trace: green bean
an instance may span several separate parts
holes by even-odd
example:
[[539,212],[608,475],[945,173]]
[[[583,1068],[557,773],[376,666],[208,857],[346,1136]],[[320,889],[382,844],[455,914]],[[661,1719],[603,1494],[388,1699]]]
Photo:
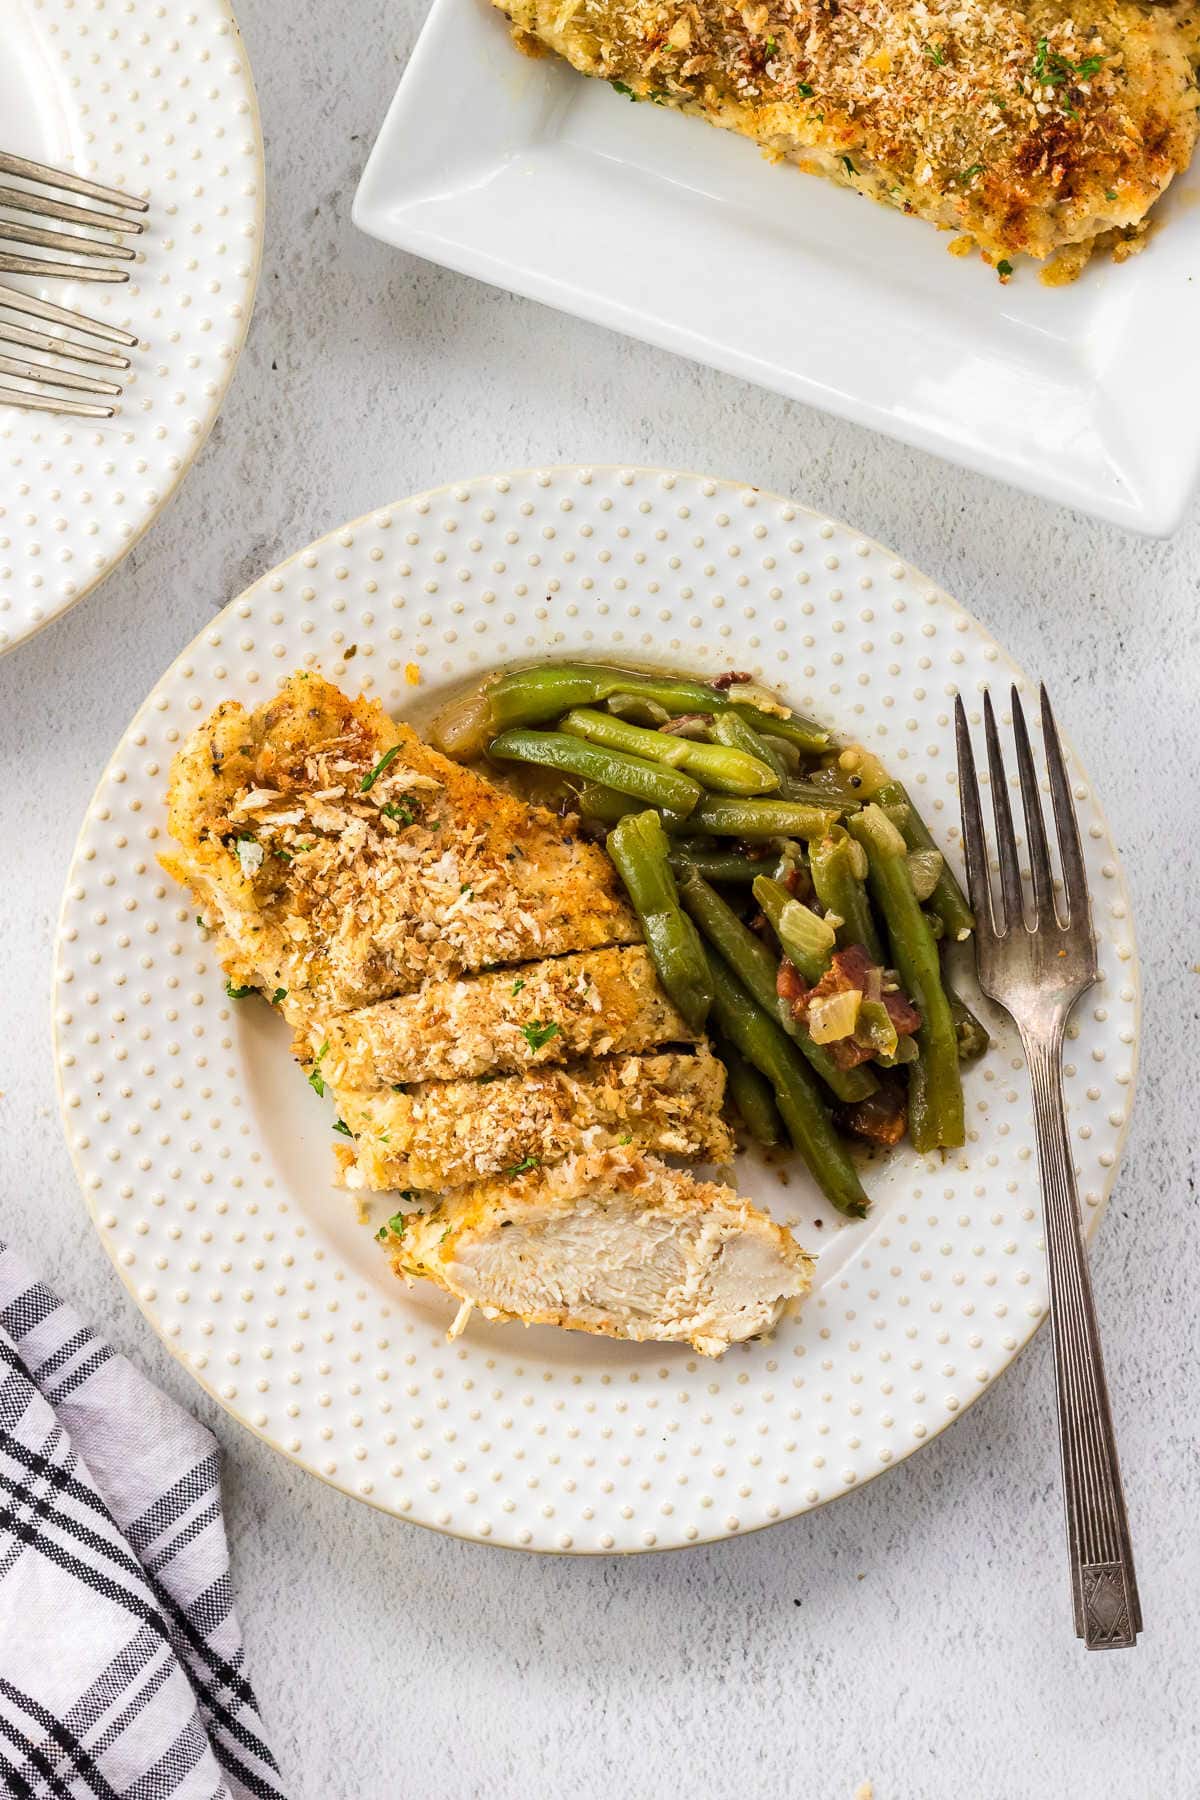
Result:
[[750,883],[763,874],[777,868],[777,859],[769,857],[757,859],[736,852],[708,851],[694,848],[685,842],[672,849],[671,862],[677,874],[682,875],[693,870],[711,882],[738,883]]
[[784,738],[815,755],[830,748],[830,734],[821,727],[795,713],[781,718],[746,703],[735,701],[728,692],[701,681],[639,673],[603,665],[563,664],[538,666],[509,672],[488,684],[483,691],[494,733],[516,726],[540,724],[556,718],[573,707],[595,705],[619,693],[658,702],[674,716],[694,712],[713,713],[732,708],[746,723]]
[[943,963],[942,982],[954,1023],[960,1063],[970,1065],[983,1056],[990,1046],[990,1034],[982,1022],[959,995],[948,978]]
[[741,796],[769,793],[779,785],[778,777],[767,763],[736,749],[648,729],[591,708],[579,708],[569,711],[559,722],[558,730],[596,744],[688,772],[710,789]]
[[712,708],[713,691],[703,683],[666,676],[655,678],[601,665],[575,664],[551,664],[510,671],[486,686],[485,692],[493,726],[497,732],[516,726],[537,724],[552,720],[573,707],[592,705],[620,692],[655,701],[674,715]]
[[766,944],[743,922],[701,876],[690,870],[680,883],[680,899],[709,942],[732,969],[757,1002],[796,1043],[809,1064],[840,1101],[855,1101],[874,1091],[878,1082],[864,1065],[844,1071],[834,1061],[826,1048],[813,1042],[804,1023],[795,1019],[776,991],[780,964]]
[[728,1093],[752,1139],[763,1147],[773,1147],[782,1141],[784,1129],[770,1084],[760,1072],[744,1060],[731,1042],[722,1038],[717,1041],[715,1048],[728,1076]]
[[730,698],[727,703],[740,719],[760,733],[767,733],[783,739],[810,755],[817,755],[829,750],[832,744],[831,734],[827,730],[801,715],[789,712],[788,717],[781,717],[751,704]]
[[878,805],[871,804],[849,822],[850,834],[867,850],[870,891],[886,928],[892,962],[922,1018],[917,1034],[918,1058],[909,1065],[909,1131],[915,1148],[922,1153],[937,1147],[956,1148],[965,1142],[964,1113],[956,1031],[941,977],[937,943],[912,889],[905,838]]
[[783,755],[730,708],[713,716],[712,732],[718,743],[739,751],[768,766],[777,777],[777,786],[782,792],[790,778],[790,771]]
[[712,998],[707,959],[693,921],[680,908],[675,878],[667,860],[668,842],[657,812],[650,810],[623,818],[607,837],[607,850],[622,879],[642,926],[650,953],[663,986],[691,1031],[702,1031]]
[[[975,926],[974,916],[963,891],[947,862],[943,861],[941,873],[927,905],[942,921],[948,941],[962,941],[969,937]],[[886,809],[900,808],[896,821],[909,851],[937,848],[919,812],[901,783],[893,781],[880,789],[877,796],[878,804]]]
[[487,753],[496,759],[535,763],[579,776],[680,816],[692,813],[703,793],[700,784],[684,773],[560,733],[513,728],[491,742]]
[[828,968],[836,942],[834,928],[789,893],[781,882],[761,874],[754,882],[753,893],[775,932],[787,957],[807,983],[816,984]]
[[840,826],[810,847],[810,871],[816,897],[827,914],[832,914],[843,922],[837,928],[838,946],[861,945],[875,964],[883,966],[884,958],[880,937],[872,914],[865,884],[857,871],[863,852]]
[[642,810],[641,804],[635,799],[595,782],[585,781],[578,791],[576,798],[577,809],[582,817],[602,824],[615,825],[625,814]]
[[804,804],[774,799],[720,799],[706,795],[687,817],[685,830],[749,840],[779,837],[818,838],[825,835],[838,820],[838,813]]
[[853,1162],[834,1129],[815,1080],[775,1018],[760,1007],[717,955],[708,955],[713,989],[713,1013],[721,1033],[733,1043],[738,1052],[770,1082],[789,1137],[825,1197],[840,1211],[850,1217],[864,1217],[870,1207]]

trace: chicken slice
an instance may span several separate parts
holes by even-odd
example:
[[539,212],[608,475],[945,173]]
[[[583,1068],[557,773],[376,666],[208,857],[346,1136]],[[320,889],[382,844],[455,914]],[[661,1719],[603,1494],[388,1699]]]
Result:
[[168,872],[190,888],[217,941],[216,950],[233,983],[257,987],[297,1025],[319,1005],[326,1014],[363,1006],[466,970],[638,940],[641,935],[603,852],[573,836],[568,823],[522,802],[424,745],[408,727],[393,723],[376,700],[349,698],[317,675],[292,674],[275,698],[250,713],[227,701],[195,732],[173,762],[169,792],[169,829],[176,846],[161,859]]
[[464,1302],[456,1327],[473,1305],[490,1318],[545,1324],[637,1341],[682,1342],[711,1357],[772,1327],[787,1301],[807,1292],[813,1263],[788,1232],[732,1189],[706,1182],[628,1149],[580,1155],[548,1171],[468,1188],[442,1202],[431,1214],[398,1215],[381,1234],[398,1275],[428,1278]]
[[620,1145],[718,1163],[732,1160],[734,1142],[721,1114],[725,1082],[724,1066],[705,1044],[694,1053],[610,1056],[559,1068],[547,1067],[488,1081],[429,1082],[398,1094],[390,1089],[333,1091],[334,1104],[355,1142],[337,1147],[341,1184],[353,1190],[426,1189],[440,1193],[518,1168],[547,1167],[577,1153]]
[[337,1018],[312,1020],[296,1046],[299,1059],[319,1069],[320,1079],[339,1090],[522,1071],[544,1064],[697,1041],[659,984],[647,949],[640,945],[562,957],[452,981],[428,983],[417,992]]

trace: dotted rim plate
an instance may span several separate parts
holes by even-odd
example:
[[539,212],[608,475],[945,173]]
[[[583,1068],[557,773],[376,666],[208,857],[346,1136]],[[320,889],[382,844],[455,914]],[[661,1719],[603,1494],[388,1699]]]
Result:
[[[286,1030],[259,1002],[231,1003],[185,898],[158,870],[169,759],[188,732],[223,698],[259,704],[293,666],[308,666],[421,722],[447,689],[498,663],[550,652],[670,664],[689,671],[750,667],[797,705],[878,749],[917,795],[936,836],[955,855],[957,838],[951,698],[959,688],[977,717],[982,685],[1026,680],[976,621],[892,553],[790,501],[743,486],[652,470],[567,468],[482,478],[402,501],[330,535],[256,582],[195,639],[142,705],[99,785],[79,837],[61,914],[55,988],[57,1068],[67,1140],[101,1240],[149,1321],[207,1390],[239,1420],[312,1472],[387,1511],[463,1537],[544,1551],[607,1552],[683,1546],[763,1526],[830,1500],[903,1458],[943,1428],[1007,1366],[1038,1325],[1047,1303],[1032,1122],[1022,1059],[1012,1029],[984,1002],[994,1047],[967,1079],[968,1147],[944,1163],[905,1151],[870,1169],[871,1219],[840,1228],[793,1162],[785,1174],[743,1158],[739,1182],[820,1253],[813,1296],[771,1336],[710,1363],[688,1351],[473,1320],[456,1344],[444,1340],[453,1306],[433,1290],[396,1286],[349,1202],[327,1180],[331,1119],[289,1061]],[[1140,988],[1126,891],[1113,844],[1083,773],[1073,761],[1100,941],[1101,983],[1075,1012],[1066,1055],[1070,1126],[1089,1229],[1110,1190],[1133,1096]]]
[[86,596],[116,565],[168,503],[214,424],[248,330],[261,257],[264,197],[263,146],[249,59],[227,0],[196,0],[185,10],[143,0],[85,8],[71,0],[34,0],[27,22],[38,41],[28,67],[44,72],[46,112],[60,114],[66,139],[43,158],[149,198],[151,211],[127,285],[49,283],[45,296],[140,335],[115,418],[99,422],[0,407],[0,655],[14,648]]

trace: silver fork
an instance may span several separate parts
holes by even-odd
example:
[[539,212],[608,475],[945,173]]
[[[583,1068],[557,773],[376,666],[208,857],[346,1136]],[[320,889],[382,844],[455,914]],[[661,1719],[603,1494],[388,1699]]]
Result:
[[[17,155],[0,152],[0,175],[36,185],[16,187],[0,185],[0,209],[24,215],[16,220],[0,215],[0,239],[27,249],[55,251],[80,260],[62,261],[40,256],[24,256],[0,249],[0,272],[96,282],[126,282],[129,278],[128,269],[108,265],[133,261],[136,249],[116,239],[144,232],[144,221],[128,214],[145,214],[149,204],[143,199]],[[64,233],[28,222],[35,217],[83,229]],[[82,206],[58,197],[64,192],[101,203],[97,206]]]
[[[0,284],[0,375],[13,376],[36,385],[21,388],[0,382],[0,404],[60,414],[103,418],[112,417],[123,386],[110,376],[129,369],[131,360],[120,351],[136,346],[137,337],[121,329],[43,300],[23,291]],[[12,350],[34,351],[109,374],[80,373],[53,363],[5,353]],[[7,317],[10,312],[63,330],[41,331]],[[83,392],[98,396],[93,402],[75,397]]]
[[983,701],[1000,882],[999,905],[992,889],[971,738],[961,696],[955,706],[964,848],[971,905],[977,916],[976,949],[980,986],[1015,1020],[1029,1065],[1045,1216],[1061,1461],[1071,1568],[1075,1630],[1089,1649],[1133,1646],[1142,1624],[1128,1524],[1081,1221],[1062,1091],[1062,1047],[1066,1023],[1076,1002],[1099,978],[1081,840],[1061,746],[1045,689],[1041,691],[1042,732],[1062,871],[1062,905],[1056,905],[1047,838],[1030,740],[1018,692],[1012,689],[1012,714],[1033,889],[1032,919],[1027,922],[1005,768],[990,693]]

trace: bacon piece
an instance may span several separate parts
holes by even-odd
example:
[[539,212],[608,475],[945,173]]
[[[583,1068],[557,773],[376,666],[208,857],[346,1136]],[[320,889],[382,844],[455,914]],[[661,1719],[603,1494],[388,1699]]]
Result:
[[731,686],[747,683],[753,680],[752,672],[745,671],[727,671],[713,679],[709,684],[716,692],[726,692]]
[[[805,1020],[812,1001],[853,989],[865,993],[870,991],[873,976],[883,976],[863,946],[851,945],[834,953],[829,966],[818,983],[810,988],[786,957],[781,964],[777,982],[777,993],[788,1003],[794,1019]],[[912,1035],[921,1025],[920,1014],[908,996],[898,991],[883,991],[881,998],[899,1038]],[[872,1059],[874,1051],[849,1037],[831,1042],[824,1047],[838,1067],[848,1070]]]
[[867,1141],[892,1147],[901,1140],[907,1127],[907,1108],[902,1086],[894,1081],[883,1081],[876,1092],[859,1102],[835,1109],[837,1122],[844,1130]]

